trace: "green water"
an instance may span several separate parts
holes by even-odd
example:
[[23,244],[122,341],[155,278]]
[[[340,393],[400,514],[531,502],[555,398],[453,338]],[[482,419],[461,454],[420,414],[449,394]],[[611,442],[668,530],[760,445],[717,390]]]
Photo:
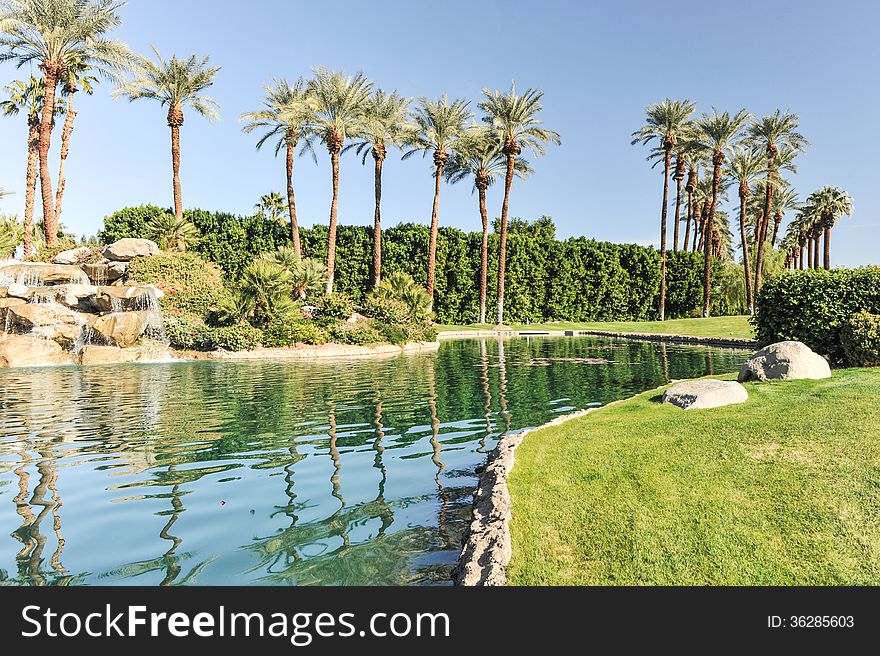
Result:
[[178,585],[183,584],[447,584],[469,515],[476,468],[503,432],[538,425],[572,410],[603,404],[675,379],[736,370],[748,354],[740,351],[583,337],[445,341],[438,352],[351,361],[280,362],[206,362],[0,370],[0,584]]

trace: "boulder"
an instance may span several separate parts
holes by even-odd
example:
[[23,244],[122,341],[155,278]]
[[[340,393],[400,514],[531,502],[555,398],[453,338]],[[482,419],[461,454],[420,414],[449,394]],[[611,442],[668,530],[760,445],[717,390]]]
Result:
[[745,403],[748,399],[748,394],[745,388],[737,382],[708,379],[703,380],[683,381],[672,386],[663,393],[663,402],[674,405],[685,410],[714,408],[734,404]]
[[26,300],[30,298],[31,294],[31,289],[25,285],[17,283],[11,283],[7,288],[6,293],[7,297],[11,297]]
[[85,346],[80,353],[79,358],[80,365],[89,365],[112,364],[118,363],[129,362],[136,360],[140,357],[140,350],[137,348],[121,348],[117,346]]
[[156,289],[151,286],[100,286],[93,298],[89,299],[89,303],[99,312],[120,312],[132,310],[148,310],[156,298]]
[[63,351],[60,345],[53,341],[37,335],[29,334],[22,335],[7,335],[0,342],[0,367],[19,367],[59,365],[72,363],[69,355]]
[[8,308],[26,304],[25,300],[18,298],[10,297],[5,298],[0,298],[0,309],[8,309]]
[[103,254],[107,259],[118,261],[127,262],[136,257],[151,256],[159,252],[159,247],[155,242],[145,239],[127,238],[123,238],[105,247]]
[[76,264],[80,261],[80,259],[88,255],[92,250],[88,247],[85,246],[76,248],[60,252],[52,259],[53,263],[69,265]]
[[63,324],[76,325],[83,320],[78,314],[63,306],[53,303],[23,303],[9,308],[10,319],[12,324],[26,329],[31,329],[48,326],[53,327]]
[[91,324],[92,329],[109,343],[124,348],[132,346],[138,341],[150,324],[151,313],[144,311],[134,312],[115,312],[97,318]]
[[89,279],[81,267],[70,265],[36,263],[30,264],[18,263],[0,268],[0,279],[33,287],[55,285],[72,283],[77,284],[89,284]]
[[738,378],[740,382],[775,380],[822,379],[831,377],[831,370],[827,360],[810,349],[807,345],[797,341],[784,341],[767,346],[760,350],[749,358],[742,368]]

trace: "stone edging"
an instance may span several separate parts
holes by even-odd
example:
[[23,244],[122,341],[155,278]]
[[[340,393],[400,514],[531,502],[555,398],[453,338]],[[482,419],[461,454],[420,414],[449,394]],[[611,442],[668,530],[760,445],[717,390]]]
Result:
[[206,352],[184,351],[172,351],[182,360],[303,360],[319,358],[343,358],[373,356],[390,356],[423,351],[435,351],[441,346],[439,342],[408,342],[404,345],[383,344],[372,346],[361,346],[330,343],[318,346],[306,345],[295,347],[263,348],[250,351],[218,351]]
[[502,586],[506,584],[506,569],[512,555],[512,549],[509,525],[512,514],[512,503],[506,481],[513,467],[515,450],[529,433],[551,426],[555,426],[586,415],[601,408],[590,408],[555,418],[542,426],[521,431],[502,437],[487,459],[487,464],[480,476],[477,488],[474,493],[473,518],[466,531],[458,564],[452,575],[454,584],[458,586]]

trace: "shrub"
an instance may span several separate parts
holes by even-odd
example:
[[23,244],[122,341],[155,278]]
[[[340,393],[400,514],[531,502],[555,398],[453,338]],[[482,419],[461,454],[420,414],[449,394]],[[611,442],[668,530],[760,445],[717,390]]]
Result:
[[182,315],[176,316],[166,314],[164,317],[164,325],[165,333],[172,347],[184,350],[200,350],[201,346],[202,336],[206,327],[199,319],[195,317]]
[[263,331],[263,345],[267,347],[277,347],[294,346],[298,344],[306,344],[319,345],[324,344],[330,339],[327,330],[313,324],[304,322],[273,323]]
[[409,341],[407,328],[403,325],[398,324],[380,323],[376,323],[375,326],[385,341],[398,345],[402,345]]
[[433,324],[424,324],[422,325],[411,325],[406,327],[407,337],[407,341],[412,342],[433,342],[437,340],[438,330]]
[[341,321],[345,321],[351,316],[355,309],[354,303],[352,299],[343,293],[335,293],[330,296],[321,296],[315,299],[314,304],[316,309],[314,313],[314,319],[321,325],[329,326]]
[[880,366],[880,315],[862,311],[851,316],[844,324],[841,331],[841,343],[845,356],[847,364],[851,366]]
[[383,279],[379,287],[369,295],[375,299],[392,300],[402,304],[405,309],[406,314],[399,323],[406,322],[420,323],[429,319],[433,316],[431,310],[432,300],[425,289],[408,274],[403,272],[395,272]]
[[34,253],[26,258],[26,261],[33,262],[51,262],[60,253],[77,247],[77,243],[70,241],[63,241],[53,246],[48,246],[43,243],[38,247]]
[[331,329],[331,338],[333,342],[344,344],[359,345],[363,346],[380,343],[384,341],[382,335],[374,326],[367,322],[360,322],[352,324],[341,324]]
[[152,283],[166,294],[161,302],[162,308],[177,314],[193,314],[202,318],[206,318],[210,310],[220,304],[226,294],[220,269],[193,253],[177,253],[167,252],[148,257],[136,258],[130,262],[126,275],[127,281],[145,284]]
[[262,331],[244,323],[228,326],[221,326],[217,327],[205,325],[201,319],[192,315],[164,316],[164,326],[166,335],[172,347],[185,350],[211,351],[219,348],[230,351],[252,350],[260,346],[262,342]]
[[142,238],[148,237],[150,233],[148,226],[151,221],[157,217],[165,214],[169,211],[153,205],[144,205],[142,206],[124,208],[104,218],[104,228],[98,235],[100,240],[108,244],[127,237]]
[[384,324],[403,324],[409,322],[409,308],[402,301],[391,298],[387,298],[372,294],[369,294],[366,298],[360,310],[364,315]]
[[756,301],[756,313],[753,319],[758,340],[761,345],[787,340],[795,340],[803,342],[819,353],[827,356],[835,364],[843,364],[846,360],[841,338],[842,328],[852,315],[864,311],[880,315],[880,266],[852,270],[848,269],[799,271],[783,275],[764,284]]

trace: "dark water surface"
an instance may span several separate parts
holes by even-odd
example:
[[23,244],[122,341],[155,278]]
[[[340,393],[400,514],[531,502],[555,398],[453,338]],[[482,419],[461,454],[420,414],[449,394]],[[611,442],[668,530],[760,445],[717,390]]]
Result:
[[560,414],[613,401],[674,379],[734,371],[748,354],[735,350],[592,338],[543,338],[447,340],[438,352],[379,359],[300,362],[205,362],[0,370],[0,584],[143,584],[447,584],[469,514],[476,467],[504,432],[542,424]]

